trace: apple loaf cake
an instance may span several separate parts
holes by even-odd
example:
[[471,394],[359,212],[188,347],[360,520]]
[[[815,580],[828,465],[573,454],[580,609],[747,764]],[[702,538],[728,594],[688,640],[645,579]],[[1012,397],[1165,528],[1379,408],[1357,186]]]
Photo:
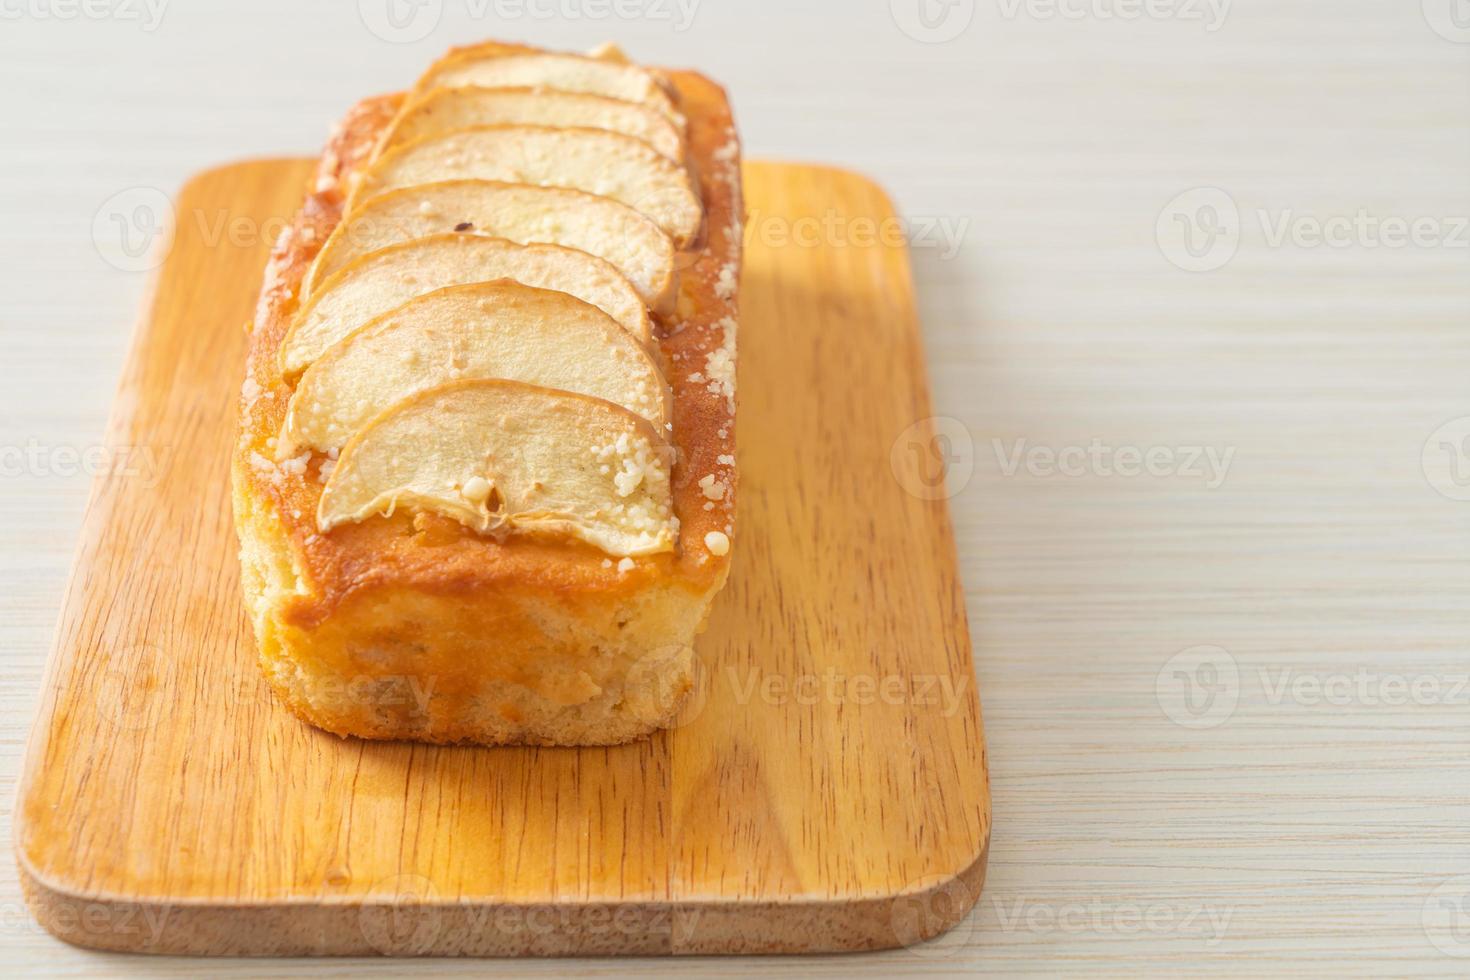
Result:
[[595,745],[625,742],[669,725],[693,683],[693,642],[727,576],[734,533],[736,288],[740,271],[741,203],[738,142],[724,91],[697,73],[637,67],[612,47],[582,56],[489,42],[449,52],[406,93],[369,99],[354,107],[331,137],[298,213],[273,248],[251,330],[232,479],[243,588],[265,678],[283,703],[308,722],[339,735],[445,743]]

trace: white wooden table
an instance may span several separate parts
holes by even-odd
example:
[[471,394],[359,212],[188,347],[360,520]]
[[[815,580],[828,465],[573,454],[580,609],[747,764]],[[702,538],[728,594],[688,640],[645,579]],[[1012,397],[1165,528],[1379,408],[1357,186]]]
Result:
[[[989,882],[973,917],[938,943],[874,956],[771,962],[212,963],[113,957],[69,948],[40,931],[24,912],[13,866],[0,862],[0,958],[11,975],[454,975],[762,975],[775,968],[830,976],[983,973],[1463,975],[1470,970],[1470,217],[1470,12],[1462,0],[925,0],[806,5],[766,0],[639,0],[614,9],[593,0],[429,0],[388,21],[383,0],[335,3],[105,0],[0,0],[0,261],[7,287],[0,302],[0,578],[5,606],[0,681],[0,768],[13,786],[104,423],[144,281],[106,240],[111,214],[147,187],[171,191],[192,171],[232,158],[313,153],[338,112],[364,93],[400,86],[448,44],[491,35],[575,48],[616,37],[642,60],[699,65],[732,88],[750,154],[850,165],[883,181],[908,217],[938,409],[950,434],[955,513],[987,724],[995,811]],[[9,851],[11,795],[6,794],[0,830]]]

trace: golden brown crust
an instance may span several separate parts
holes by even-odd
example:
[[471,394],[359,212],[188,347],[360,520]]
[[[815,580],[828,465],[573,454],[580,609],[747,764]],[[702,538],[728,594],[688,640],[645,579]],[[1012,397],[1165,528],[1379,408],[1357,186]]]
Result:
[[738,148],[724,92],[701,75],[680,72],[671,76],[689,120],[689,157],[706,209],[706,232],[701,247],[684,255],[677,312],[658,321],[656,338],[673,392],[674,442],[680,452],[674,473],[674,505],[681,527],[678,553],[639,560],[633,570],[621,571],[603,553],[583,544],[512,538],[500,543],[433,514],[373,519],[320,534],[314,526],[325,458],[316,454],[276,464],[272,439],[280,430],[292,387],[277,368],[277,351],[296,308],[301,282],[314,256],[341,217],[347,182],[360,170],[403,99],[400,94],[369,99],[353,108],[332,138],[301,211],[273,249],[254,325],[241,407],[242,431],[235,471],[243,492],[267,504],[285,533],[304,589],[279,614],[290,627],[309,629],[323,621],[352,596],[385,588],[443,595],[498,590],[606,600],[676,584],[692,593],[710,594],[724,578],[729,558],[711,555],[704,542],[708,531],[732,531],[735,487],[733,393],[708,367],[735,328],[733,278],[739,263],[741,209]]

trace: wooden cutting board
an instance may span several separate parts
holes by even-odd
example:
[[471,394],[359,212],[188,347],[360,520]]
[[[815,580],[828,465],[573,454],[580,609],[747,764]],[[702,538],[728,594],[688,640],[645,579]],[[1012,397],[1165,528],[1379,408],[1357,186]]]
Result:
[[878,187],[848,172],[762,163],[746,167],[748,220],[739,365],[741,494],[736,563],[698,647],[702,684],[675,729],[631,746],[579,750],[450,748],[343,740],[310,728],[275,703],[256,670],[254,646],[240,602],[227,473],[248,319],[271,238],[298,203],[311,162],[291,160],[236,164],[197,176],[174,199],[175,232],[123,377],[108,442],[119,464],[96,482],[17,799],[17,854],[31,909],[50,932],[82,946],[157,953],[507,955],[765,953],[872,949],[915,943],[955,924],[976,901],[984,875],[990,816],[985,752],[964,604],[942,481],[944,442],[933,426],[907,257],[890,204]]

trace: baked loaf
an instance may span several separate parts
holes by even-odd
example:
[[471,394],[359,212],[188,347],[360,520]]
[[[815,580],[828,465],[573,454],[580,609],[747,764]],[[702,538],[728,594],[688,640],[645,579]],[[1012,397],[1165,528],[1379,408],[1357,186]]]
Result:
[[407,94],[368,99],[353,108],[330,140],[302,207],[271,253],[251,334],[232,478],[244,593],[265,676],[282,701],[306,721],[340,735],[446,743],[592,745],[623,743],[669,725],[692,685],[693,641],[727,575],[734,532],[736,290],[740,266],[739,146],[723,90],[698,74],[640,69],[613,49],[582,57],[493,43],[451,51]]

